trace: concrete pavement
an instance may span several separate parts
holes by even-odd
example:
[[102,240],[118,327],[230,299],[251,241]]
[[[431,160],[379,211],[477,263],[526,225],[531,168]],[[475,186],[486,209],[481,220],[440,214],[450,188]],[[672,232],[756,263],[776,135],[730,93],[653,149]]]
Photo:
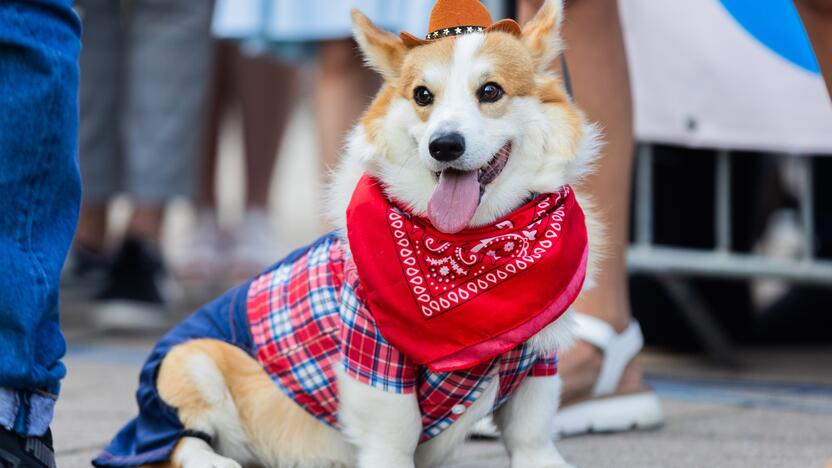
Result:
[[[580,467],[624,467],[795,468],[828,467],[832,460],[832,384],[815,382],[830,378],[822,359],[814,359],[824,350],[805,350],[801,360],[799,352],[792,351],[795,361],[814,362],[817,367],[804,369],[801,380],[785,366],[780,372],[787,377],[778,380],[777,371],[749,357],[744,374],[727,375],[724,370],[710,367],[697,359],[650,353],[645,360],[651,383],[662,397],[667,419],[665,427],[656,431],[615,435],[597,435],[567,439],[560,442],[559,447],[568,460]],[[88,467],[90,460],[123,423],[135,414],[134,394],[140,364],[154,341],[152,337],[112,337],[85,329],[69,330],[71,344],[67,364],[70,370],[56,414],[54,426],[59,466],[63,468]],[[498,442],[468,442],[448,466],[452,468],[496,468],[509,466],[504,450]],[[687,369],[687,374],[676,372],[681,366]],[[686,359],[697,362],[698,366],[684,363]]]

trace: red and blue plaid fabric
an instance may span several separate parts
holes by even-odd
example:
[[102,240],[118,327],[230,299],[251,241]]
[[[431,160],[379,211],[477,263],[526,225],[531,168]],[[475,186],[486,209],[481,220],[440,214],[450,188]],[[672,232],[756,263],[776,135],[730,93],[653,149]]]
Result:
[[464,371],[437,373],[416,365],[384,340],[362,300],[361,287],[353,264],[347,257],[342,239],[328,235],[301,254],[287,260],[256,279],[249,289],[248,312],[257,358],[279,388],[316,418],[334,427],[338,427],[338,401],[335,366],[340,365],[349,376],[381,390],[397,393],[416,393],[422,413],[423,441],[434,437],[448,427],[476,401],[494,378],[499,377],[500,386],[495,409],[511,395],[526,376],[553,376],[558,370],[555,356],[538,357],[528,346],[521,346],[491,361]]

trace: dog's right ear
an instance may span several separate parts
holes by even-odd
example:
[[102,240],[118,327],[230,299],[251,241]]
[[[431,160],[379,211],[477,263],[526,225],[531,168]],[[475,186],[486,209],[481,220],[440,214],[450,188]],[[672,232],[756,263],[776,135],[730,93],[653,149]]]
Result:
[[553,61],[559,57],[563,50],[563,45],[561,35],[561,29],[564,7],[563,0],[545,0],[538,12],[530,22],[524,26],[522,36],[523,41],[532,54],[536,67],[540,71],[546,71]]
[[356,9],[352,9],[352,16],[353,28],[355,38],[361,49],[368,64],[384,76],[388,80],[395,80],[398,76],[408,48],[398,36],[379,28],[365,15]]

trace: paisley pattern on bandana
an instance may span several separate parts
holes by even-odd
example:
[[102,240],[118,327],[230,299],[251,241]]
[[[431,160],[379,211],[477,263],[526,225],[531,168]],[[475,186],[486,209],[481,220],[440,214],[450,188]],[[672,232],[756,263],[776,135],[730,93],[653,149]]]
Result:
[[436,317],[510,279],[521,272],[534,267],[554,246],[562,230],[566,214],[562,202],[570,193],[570,187],[564,187],[556,193],[540,196],[513,216],[495,224],[495,234],[482,238],[453,240],[446,235],[440,237],[431,231],[427,221],[412,216],[394,205],[390,205],[387,218],[393,236],[396,240],[398,255],[411,291],[425,318]]

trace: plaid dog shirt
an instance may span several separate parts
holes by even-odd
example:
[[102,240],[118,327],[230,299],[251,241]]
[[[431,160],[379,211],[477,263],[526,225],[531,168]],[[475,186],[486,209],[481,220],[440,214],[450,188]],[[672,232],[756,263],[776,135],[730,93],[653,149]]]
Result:
[[537,356],[528,345],[522,345],[493,360],[462,371],[436,373],[414,363],[386,342],[379,332],[362,298],[361,285],[341,238],[331,235],[321,239],[292,261],[279,264],[253,281],[248,294],[247,311],[258,360],[280,389],[313,416],[332,427],[339,428],[336,366],[340,366],[352,378],[384,391],[402,394],[416,393],[421,411],[423,428],[422,441],[433,438],[447,428],[476,401],[494,378],[500,378],[495,410],[517,389],[525,376],[554,376],[557,372],[556,356]]

